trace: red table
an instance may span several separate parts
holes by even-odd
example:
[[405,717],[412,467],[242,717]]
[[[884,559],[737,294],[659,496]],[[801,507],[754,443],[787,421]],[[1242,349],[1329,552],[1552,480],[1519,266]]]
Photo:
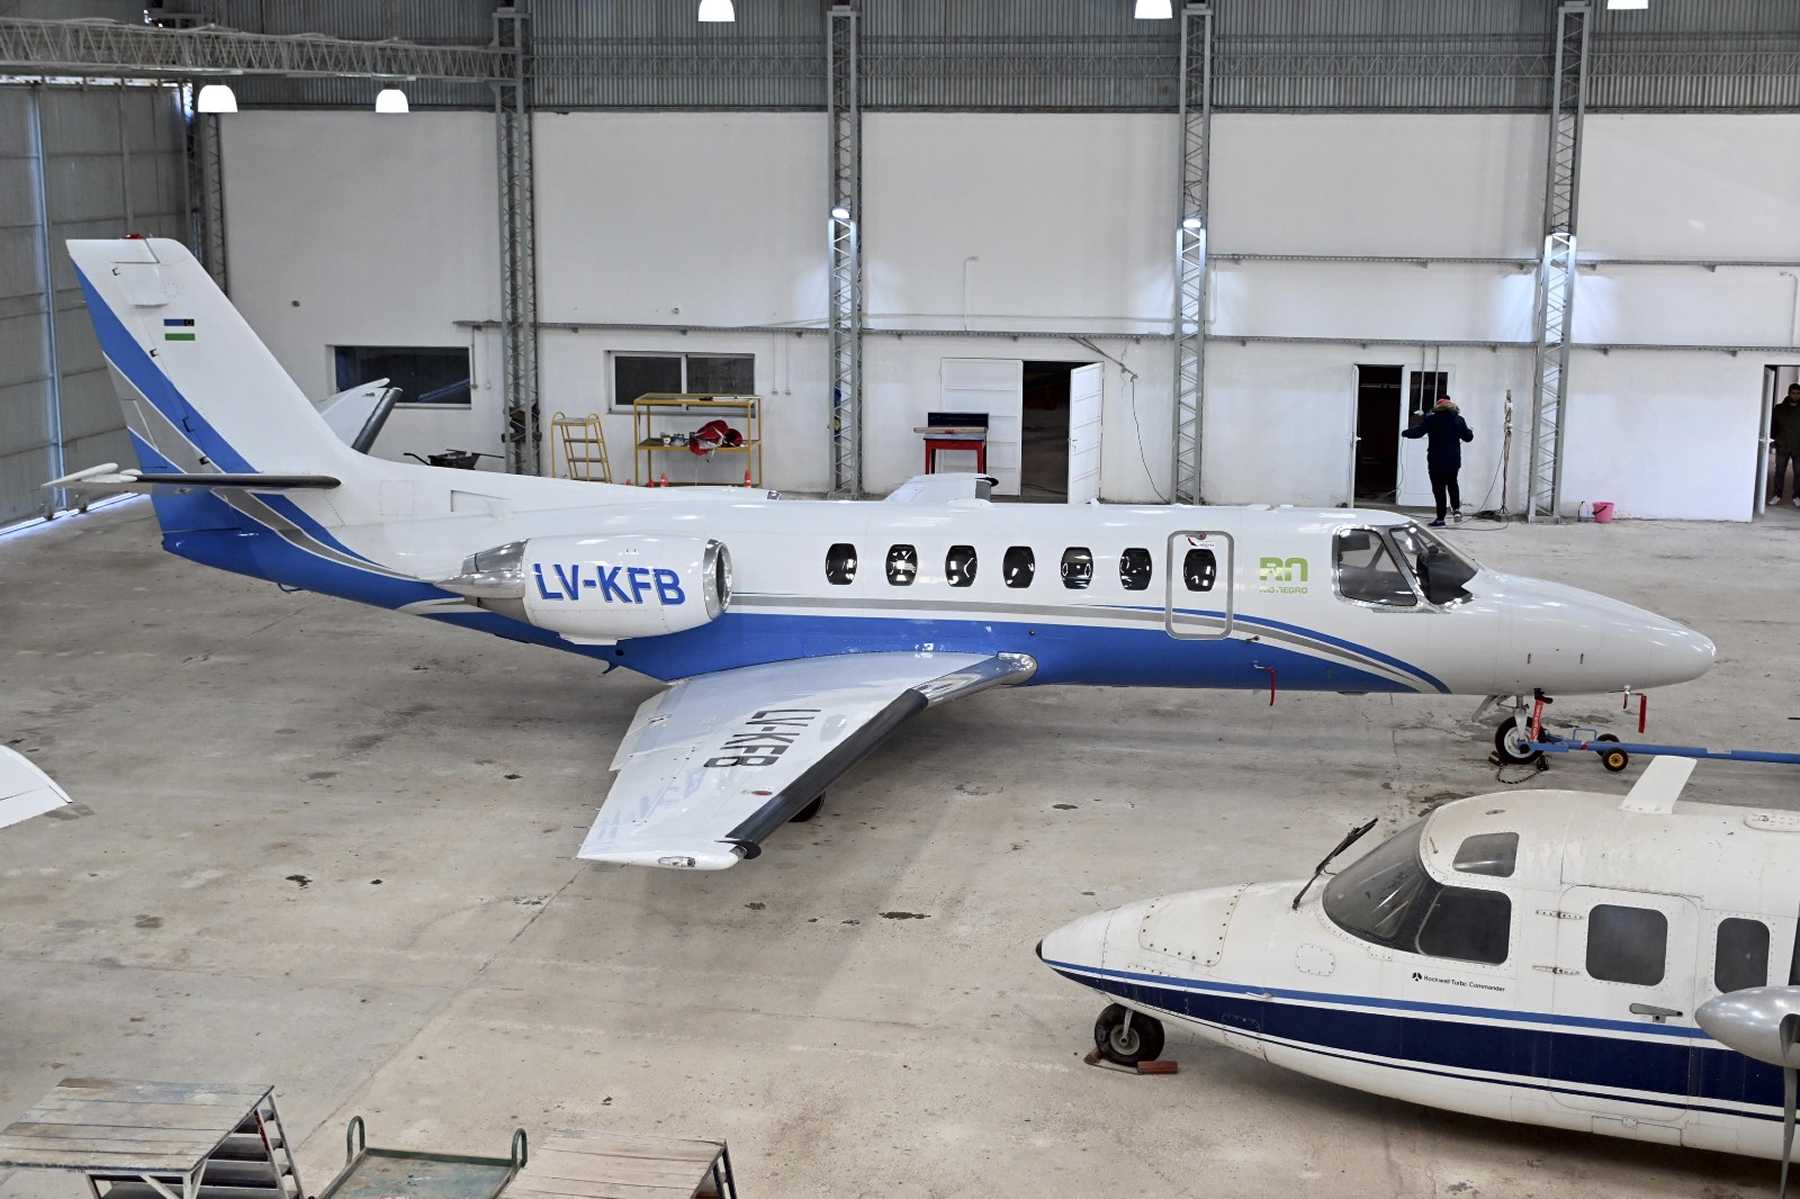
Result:
[[987,429],[977,426],[915,426],[914,431],[924,435],[924,474],[936,474],[936,455],[942,451],[973,451],[976,456],[976,474],[986,474],[986,447]]

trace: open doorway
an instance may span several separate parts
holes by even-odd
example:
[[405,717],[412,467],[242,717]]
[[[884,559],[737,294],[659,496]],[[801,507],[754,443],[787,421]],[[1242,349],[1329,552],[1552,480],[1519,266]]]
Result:
[[1355,431],[1353,444],[1354,466],[1353,493],[1356,502],[1392,504],[1397,500],[1402,406],[1401,398],[1403,366],[1357,364]]
[[1767,365],[1763,371],[1760,434],[1755,450],[1753,514],[1780,519],[1785,523],[1800,523],[1800,453],[1800,399],[1794,404],[1787,404],[1790,393],[1800,398],[1800,364]]
[[1022,499],[1055,502],[1065,501],[1068,493],[1070,438],[1071,373],[1083,363],[1027,360],[1023,362],[1023,407],[1020,494]]

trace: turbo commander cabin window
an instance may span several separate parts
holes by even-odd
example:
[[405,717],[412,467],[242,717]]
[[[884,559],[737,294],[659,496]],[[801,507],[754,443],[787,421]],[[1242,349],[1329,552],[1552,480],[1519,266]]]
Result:
[[1185,554],[1183,562],[1183,578],[1186,589],[1191,592],[1207,592],[1212,590],[1217,578],[1217,562],[1213,551],[1208,548],[1190,548]]
[[1648,986],[1660,984],[1664,978],[1668,920],[1662,911],[1623,905],[1599,904],[1590,912],[1586,953],[1586,973],[1597,980]]
[[1344,598],[1357,602],[1390,607],[1409,607],[1417,605],[1417,598],[1407,578],[1395,561],[1385,540],[1372,529],[1358,529],[1337,533],[1334,546],[1338,593]]
[[967,545],[957,545],[950,547],[946,556],[945,571],[948,584],[952,587],[971,587],[975,581],[977,572],[977,556],[974,547]]
[[829,583],[836,585],[849,585],[855,577],[857,562],[856,547],[847,543],[836,543],[829,547],[826,557],[826,575]]
[[1148,549],[1135,547],[1122,550],[1119,562],[1120,581],[1123,589],[1135,591],[1147,590],[1151,583],[1153,571],[1153,558]]
[[1085,589],[1091,584],[1093,573],[1093,555],[1088,547],[1070,547],[1063,552],[1060,567],[1063,585],[1069,589]]
[[918,556],[916,548],[911,545],[897,544],[890,547],[887,558],[886,567],[887,578],[889,583],[896,586],[910,586],[916,577],[918,569]]
[[1715,953],[1714,982],[1718,992],[1725,993],[1768,984],[1768,956],[1770,936],[1768,927],[1759,920],[1733,917],[1723,919],[1719,925]]
[[1324,891],[1323,904],[1326,915],[1341,928],[1361,939],[1409,953],[1490,964],[1502,964],[1509,954],[1511,899],[1503,892],[1443,885],[1428,873],[1419,854],[1424,820],[1399,833],[1333,878]]
[[1013,546],[1006,551],[1003,561],[1003,580],[1008,588],[1026,588],[1030,586],[1035,573],[1035,555],[1029,547],[1021,546]]

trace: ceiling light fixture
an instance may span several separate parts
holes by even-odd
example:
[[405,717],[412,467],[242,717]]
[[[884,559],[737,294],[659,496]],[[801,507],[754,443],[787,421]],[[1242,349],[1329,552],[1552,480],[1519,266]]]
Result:
[[1608,0],[1607,6],[1608,10],[1647,10],[1649,6],[1649,0]]
[[1141,20],[1165,20],[1173,18],[1173,14],[1171,0],[1136,0],[1134,12],[1134,18]]
[[376,113],[397,114],[407,114],[410,110],[407,98],[401,89],[392,86],[381,89],[376,98],[374,108]]
[[202,114],[236,113],[238,109],[234,93],[229,86],[222,84],[208,84],[201,87],[196,103],[197,111]]
[[705,23],[727,23],[736,21],[733,0],[700,0],[698,11],[698,21]]
[[833,219],[841,221],[846,221],[850,219],[850,214],[846,207],[837,206],[832,208],[830,214]]

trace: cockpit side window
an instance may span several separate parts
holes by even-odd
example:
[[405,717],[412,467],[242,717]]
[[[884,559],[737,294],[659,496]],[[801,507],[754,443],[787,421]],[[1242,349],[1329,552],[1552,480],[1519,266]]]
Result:
[[1729,917],[1720,921],[1716,940],[1714,983],[1720,993],[1767,985],[1770,933],[1767,925],[1756,919]]
[[1459,847],[1453,861],[1453,868],[1460,872],[1510,878],[1515,870],[1519,838],[1515,832],[1477,834],[1465,838]]
[[1444,541],[1415,523],[1392,527],[1389,532],[1402,561],[1412,572],[1429,602],[1435,605],[1444,605],[1471,598],[1464,585],[1476,574],[1477,568]]
[[1428,873],[1419,854],[1424,825],[1422,821],[1402,831],[1333,878],[1324,891],[1323,904],[1326,915],[1341,928],[1359,938],[1405,952],[1493,964],[1505,962],[1509,950],[1511,910],[1510,898],[1501,892],[1442,885]]
[[1335,540],[1335,555],[1337,584],[1340,595],[1349,600],[1391,607],[1416,607],[1417,598],[1406,575],[1395,562],[1384,539],[1371,529],[1356,529],[1337,533]]

